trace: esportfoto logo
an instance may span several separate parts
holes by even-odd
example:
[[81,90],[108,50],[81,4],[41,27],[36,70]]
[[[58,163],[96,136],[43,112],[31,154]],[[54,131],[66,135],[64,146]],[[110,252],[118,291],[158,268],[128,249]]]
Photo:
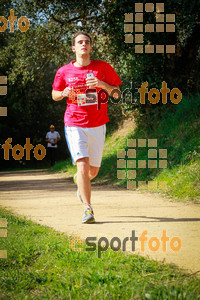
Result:
[[[164,3],[145,3],[147,4],[141,3],[135,3],[135,15],[132,13],[126,13],[125,16],[124,33],[125,31],[125,43],[133,43],[135,40],[135,53],[175,53],[175,45],[162,45],[158,44],[154,45],[144,44],[144,36],[143,32],[148,33],[162,33],[166,32],[167,33],[171,33],[175,32],[175,14],[164,14]],[[149,13],[153,13],[155,16],[155,23],[151,24],[144,24],[143,22],[144,16],[144,12]],[[133,35],[132,33],[136,33]]]
[[[167,252],[167,248],[173,250],[171,251],[177,252],[181,249],[182,243],[180,238],[175,236],[170,239],[170,238],[167,234],[166,230],[163,230],[162,235],[160,238],[153,236],[148,238],[148,231],[145,229],[139,237],[135,235],[135,230],[132,230],[132,234],[130,237],[126,237],[122,240],[118,237],[113,237],[110,241],[105,237],[100,237],[97,241],[97,237],[87,237],[85,240],[86,245],[85,250],[87,252],[93,252],[97,250],[97,255],[100,259],[101,253],[107,251],[109,247],[116,252],[120,250],[126,251],[127,242],[131,242],[131,251],[134,252],[136,251],[136,241],[140,246],[140,251],[143,252],[146,250],[151,250],[149,251],[155,252],[162,248],[162,252]],[[83,240],[80,239],[80,237],[71,237],[70,240],[69,247],[74,251],[84,251],[83,244]]]

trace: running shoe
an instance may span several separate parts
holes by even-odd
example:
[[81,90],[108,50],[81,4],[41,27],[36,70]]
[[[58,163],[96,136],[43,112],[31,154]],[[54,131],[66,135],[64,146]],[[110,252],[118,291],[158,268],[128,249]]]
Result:
[[73,179],[74,182],[77,186],[77,174],[78,173],[74,174]]
[[95,220],[93,211],[91,207],[87,207],[85,211],[82,219],[82,223],[87,224],[95,223]]
[[[82,203],[83,203],[83,202],[82,198],[78,189],[77,190],[77,196]],[[74,174],[73,179],[75,184],[77,185],[77,174],[78,173]]]

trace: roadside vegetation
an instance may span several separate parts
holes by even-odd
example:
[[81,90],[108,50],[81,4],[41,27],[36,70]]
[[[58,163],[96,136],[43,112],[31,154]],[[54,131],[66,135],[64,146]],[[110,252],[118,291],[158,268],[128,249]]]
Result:
[[[167,149],[167,169],[137,169],[137,181],[165,181],[167,184],[167,188],[163,190],[155,189],[150,190],[161,193],[178,201],[188,201],[196,203],[200,203],[200,137],[199,133],[200,121],[199,117],[200,107],[200,95],[193,97],[184,97],[180,103],[174,107],[171,111],[167,110],[162,112],[162,119],[154,117],[151,123],[145,121],[145,116],[137,117],[135,122],[129,118],[117,130],[108,134],[106,140],[101,168],[98,177],[94,180],[99,181],[109,181],[123,186],[127,186],[127,178],[124,180],[117,179],[117,151],[120,149],[128,149],[127,144],[127,139],[157,139],[157,149]],[[71,160],[69,159],[66,161],[61,161],[56,164],[54,168],[55,171],[68,172],[71,176],[76,172],[76,167],[71,165]],[[137,148],[137,160],[148,160],[148,148]]]

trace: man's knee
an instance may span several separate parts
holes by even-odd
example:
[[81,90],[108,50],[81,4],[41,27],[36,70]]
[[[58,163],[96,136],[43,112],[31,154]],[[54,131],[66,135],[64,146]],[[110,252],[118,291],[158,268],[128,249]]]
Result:
[[88,176],[89,174],[90,167],[89,164],[89,160],[86,156],[86,158],[78,159],[76,163],[77,163],[77,167],[78,171],[79,172],[84,176]]
[[89,171],[90,177],[91,179],[95,178],[97,176],[99,169],[98,167],[94,167],[90,166],[90,173]]

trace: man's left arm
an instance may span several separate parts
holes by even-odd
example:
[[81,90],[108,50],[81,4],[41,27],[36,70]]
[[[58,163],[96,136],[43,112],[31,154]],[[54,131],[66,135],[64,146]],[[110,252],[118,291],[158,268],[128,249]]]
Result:
[[55,140],[55,144],[56,143],[61,140],[60,134],[57,132],[57,139]]
[[[87,78],[86,80],[86,84],[89,85],[90,88],[94,87],[98,87],[106,90],[108,92],[109,96],[113,90],[116,89],[120,91],[120,90],[119,86],[114,86],[110,85],[107,83],[98,79],[99,78],[93,77],[91,78]],[[114,93],[113,97],[118,98],[118,93]]]

